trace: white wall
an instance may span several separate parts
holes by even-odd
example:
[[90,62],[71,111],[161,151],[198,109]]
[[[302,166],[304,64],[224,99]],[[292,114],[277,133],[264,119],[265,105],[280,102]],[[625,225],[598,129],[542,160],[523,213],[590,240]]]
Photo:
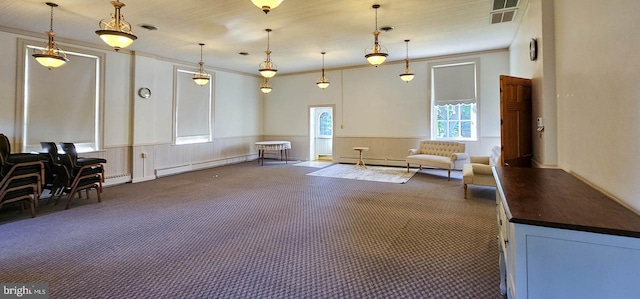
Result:
[[[351,142],[375,143],[378,148],[386,148],[384,152],[377,152],[373,148],[367,153],[370,159],[377,155],[379,159],[399,159],[406,156],[407,150],[421,139],[430,138],[430,105],[428,67],[428,63],[443,63],[476,58],[480,59],[479,108],[479,140],[475,142],[466,142],[468,153],[478,155],[489,155],[491,146],[500,144],[499,103],[499,75],[509,74],[509,53],[503,50],[429,59],[411,60],[411,68],[417,76],[409,83],[402,82],[398,75],[404,68],[403,62],[388,62],[378,67],[366,66],[327,71],[331,84],[327,89],[321,90],[315,84],[320,72],[276,76],[271,80],[274,90],[265,97],[265,112],[264,135],[298,140],[299,144],[292,144],[294,156],[301,159],[309,159],[306,150],[295,151],[296,145],[303,146],[308,136],[308,111],[310,106],[336,104],[334,114],[336,146],[334,150],[334,158],[355,156],[350,146]],[[408,142],[397,148],[387,144]]]
[[[640,185],[638,181],[640,174],[640,87],[637,83],[640,79],[640,59],[636,56],[640,45],[640,37],[636,29],[640,24],[640,19],[633,13],[640,9],[640,2],[633,0],[618,1],[615,5],[597,0],[531,0],[518,34],[511,47],[511,71],[513,75],[533,78],[534,90],[534,113],[545,117],[545,132],[542,137],[534,138],[534,152],[538,166],[553,166],[555,154],[559,167],[582,178],[592,185],[635,210],[640,212]],[[531,37],[537,37],[541,43],[540,60],[531,63],[528,58],[528,44]],[[557,138],[551,137],[551,132],[557,133]],[[555,122],[550,116],[556,114]]]
[[[107,182],[112,178],[120,182],[154,179],[157,170],[178,167],[182,169],[197,169],[254,159],[257,155],[253,145],[262,136],[263,97],[258,88],[261,81],[256,74],[242,74],[208,67],[207,72],[214,74],[214,138],[213,142],[191,145],[173,145],[173,114],[174,66],[197,68],[192,63],[123,50],[116,52],[103,45],[96,45],[64,39],[56,40],[61,48],[81,48],[105,53],[104,88],[104,105],[103,150],[83,155],[107,158],[106,172]],[[5,56],[16,58],[0,60],[0,131],[15,142],[17,123],[15,112],[18,94],[16,90],[17,83],[18,39],[43,40],[43,34],[8,28],[0,28],[0,49]],[[137,96],[137,89],[148,86],[152,92],[151,98],[144,99]],[[55,69],[50,71],[55,76]],[[21,149],[13,148],[14,152]]]
[[582,177],[631,206],[640,212],[640,137],[640,60],[637,53],[640,48],[640,18],[636,15],[640,8],[640,1],[632,0],[617,1],[616,5],[598,0],[564,0],[555,2],[556,47],[557,63],[557,89],[559,124],[559,157],[561,167]]
[[[557,145],[558,140],[557,133],[558,128],[557,119],[556,95],[554,25],[553,10],[553,0],[529,0],[527,7],[522,9],[522,21],[515,39],[510,48],[511,76],[526,78],[532,79],[532,93],[533,111],[532,128],[537,128],[536,118],[542,117],[545,127],[543,133],[533,132],[533,164],[538,167],[557,167],[558,162]],[[532,38],[536,38],[538,45],[538,58],[535,62],[529,59],[529,44]]]

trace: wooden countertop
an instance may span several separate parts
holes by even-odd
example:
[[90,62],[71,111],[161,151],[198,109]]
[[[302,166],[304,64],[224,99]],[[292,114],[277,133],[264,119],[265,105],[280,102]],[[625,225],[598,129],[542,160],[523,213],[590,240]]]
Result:
[[640,215],[618,203],[575,177],[559,169],[520,168],[512,167],[495,167],[494,174],[498,187],[497,192],[500,192],[509,222],[573,230],[624,236],[640,238]]

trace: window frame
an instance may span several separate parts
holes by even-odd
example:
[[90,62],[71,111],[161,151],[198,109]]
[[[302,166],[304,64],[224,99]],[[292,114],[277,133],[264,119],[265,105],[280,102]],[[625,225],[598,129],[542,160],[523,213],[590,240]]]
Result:
[[[18,61],[16,87],[16,120],[18,125],[15,129],[16,141],[15,148],[19,149],[23,152],[32,152],[41,150],[40,144],[28,144],[27,139],[29,134],[28,129],[29,113],[28,109],[29,95],[28,91],[30,79],[27,67],[32,63],[37,63],[31,55],[35,49],[43,49],[43,42],[28,39],[18,38]],[[94,51],[82,48],[65,45],[64,52],[70,59],[69,63],[73,63],[74,56],[79,57],[88,57],[96,60],[95,81],[95,89],[91,92],[95,94],[95,101],[92,112],[94,125],[92,142],[79,142],[76,140],[56,140],[60,137],[53,137],[48,140],[41,141],[66,142],[74,142],[79,153],[99,151],[103,149],[104,131],[104,97],[106,61],[106,53]],[[61,122],[68,122],[68,118],[64,117],[58,117]],[[54,72],[56,69],[46,70],[44,67],[40,66],[47,71]]]
[[[333,114],[327,111],[322,111],[318,116],[318,126],[317,137],[320,138],[332,138],[333,136]],[[323,115],[328,115],[331,119],[331,125],[329,129],[331,130],[331,134],[327,135],[328,134],[322,134],[322,128],[323,124],[322,119]]]
[[[480,128],[480,84],[481,80],[480,75],[480,58],[469,58],[457,60],[428,63],[429,74],[429,78],[428,82],[430,115],[431,140],[452,141],[477,141],[479,136]],[[442,105],[436,105],[436,90],[435,81],[436,83],[435,73],[436,69],[447,67],[463,66],[464,65],[474,65],[474,100],[464,99],[455,100],[448,104]],[[470,137],[438,137],[438,108],[444,106],[450,106],[448,105],[458,106],[459,112],[464,104],[472,104],[470,113],[471,131]],[[460,131],[462,131],[462,123],[468,121],[459,119],[458,120]]]
[[208,72],[210,76],[210,80],[209,83],[203,86],[199,86],[192,81],[188,82],[189,87],[202,88],[206,88],[208,91],[207,102],[208,100],[207,117],[207,123],[206,134],[202,134],[189,136],[179,136],[179,125],[180,121],[179,117],[180,109],[180,81],[178,77],[181,74],[188,74],[192,77],[198,71],[191,68],[180,66],[174,66],[174,83],[173,106],[173,124],[172,122],[173,132],[172,137],[174,145],[179,145],[194,144],[212,142],[213,140],[213,123],[214,108],[213,104],[215,77],[215,73]]

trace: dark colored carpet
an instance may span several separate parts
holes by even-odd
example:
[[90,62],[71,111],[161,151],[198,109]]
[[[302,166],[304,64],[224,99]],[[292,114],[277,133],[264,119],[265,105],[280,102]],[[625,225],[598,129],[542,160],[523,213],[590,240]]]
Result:
[[318,169],[271,163],[261,166],[252,162],[161,178],[153,181],[109,187],[104,190],[102,204],[95,199],[76,199],[69,210],[42,202],[38,216],[32,219],[17,209],[0,210],[0,282],[42,282],[49,283],[51,298],[500,298],[494,188],[470,187],[468,200],[464,200],[458,171],[449,182],[445,172],[426,170],[417,174],[405,184],[398,184],[320,177],[304,175]]

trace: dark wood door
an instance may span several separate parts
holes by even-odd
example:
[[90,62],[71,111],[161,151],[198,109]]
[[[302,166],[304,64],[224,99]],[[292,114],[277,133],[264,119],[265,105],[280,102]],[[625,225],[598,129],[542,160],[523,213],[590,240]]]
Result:
[[502,150],[501,161],[503,165],[515,167],[531,167],[531,159],[533,155],[532,142],[532,114],[531,79],[520,78],[501,75],[500,81],[501,142]]

